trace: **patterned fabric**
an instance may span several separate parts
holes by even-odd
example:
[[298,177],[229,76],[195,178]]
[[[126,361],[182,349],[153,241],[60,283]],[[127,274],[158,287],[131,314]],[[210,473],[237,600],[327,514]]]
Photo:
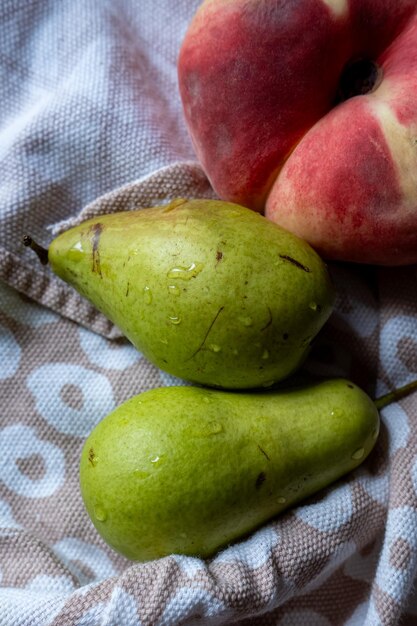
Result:
[[[413,591],[417,569],[417,397],[412,395],[382,410],[382,428],[375,450],[359,469],[207,561],[175,555],[149,563],[132,563],[109,549],[95,532],[82,503],[78,481],[79,454],[86,436],[98,421],[124,400],[146,389],[183,383],[151,366],[105,319],[44,268],[20,242],[27,231],[46,246],[54,234],[88,217],[105,212],[155,205],[175,197],[215,197],[207,180],[196,162],[183,125],[175,82],[175,60],[182,35],[198,3],[194,0],[46,1],[7,0],[0,5],[0,64],[2,91],[0,165],[0,323],[0,626],[155,626],[239,624],[243,626],[411,626],[417,622],[417,597]],[[304,369],[324,376],[347,375],[374,397],[417,378],[417,268],[378,269],[336,264],[329,265],[338,294],[334,313],[317,340]]]

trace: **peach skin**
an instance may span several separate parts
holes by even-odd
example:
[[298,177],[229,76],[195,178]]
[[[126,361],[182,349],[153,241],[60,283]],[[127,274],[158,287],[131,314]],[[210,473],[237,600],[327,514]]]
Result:
[[185,117],[197,156],[219,197],[251,207],[306,240],[326,259],[385,265],[403,265],[417,263],[417,3],[412,0],[206,0],[194,16],[182,45],[178,61],[179,84]]

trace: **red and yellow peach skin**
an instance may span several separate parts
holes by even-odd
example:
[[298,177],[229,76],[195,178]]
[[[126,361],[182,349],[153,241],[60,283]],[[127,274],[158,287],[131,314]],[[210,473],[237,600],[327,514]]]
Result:
[[[178,61],[179,83],[185,116],[197,155],[219,197],[265,212],[267,217],[307,240],[326,258],[387,265],[417,263],[417,3],[413,0],[206,0],[195,15],[183,43]],[[344,85],[347,68],[356,66],[370,69],[369,83]]]

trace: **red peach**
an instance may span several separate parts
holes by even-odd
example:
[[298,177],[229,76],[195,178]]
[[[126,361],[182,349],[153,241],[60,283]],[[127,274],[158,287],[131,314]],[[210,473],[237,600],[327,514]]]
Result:
[[181,48],[178,65],[180,90],[186,119],[197,156],[220,198],[249,206],[310,242],[325,258],[389,265],[417,263],[417,4],[412,0],[205,0],[194,17]]

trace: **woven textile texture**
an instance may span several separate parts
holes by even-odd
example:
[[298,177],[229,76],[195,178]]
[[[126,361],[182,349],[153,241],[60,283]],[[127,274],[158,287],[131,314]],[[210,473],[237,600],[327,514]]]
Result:
[[[176,197],[216,197],[196,160],[183,120],[176,79],[176,57],[187,26],[198,5],[198,0],[37,0],[4,0],[0,5],[0,69],[1,75],[0,148],[0,626],[176,626],[236,624],[246,626],[411,626],[417,623],[417,394],[382,409],[382,429],[373,453],[355,471],[208,560],[174,555],[147,563],[132,563],[106,546],[90,522],[79,494],[78,469],[82,444],[94,425],[123,401],[146,389],[184,383],[152,366],[105,318],[46,268],[20,242],[26,232],[46,246],[55,234],[94,215],[157,205]],[[375,397],[417,378],[417,268],[374,268],[332,263],[329,267],[337,292],[335,311],[317,339],[303,370],[325,376],[347,376]]]

